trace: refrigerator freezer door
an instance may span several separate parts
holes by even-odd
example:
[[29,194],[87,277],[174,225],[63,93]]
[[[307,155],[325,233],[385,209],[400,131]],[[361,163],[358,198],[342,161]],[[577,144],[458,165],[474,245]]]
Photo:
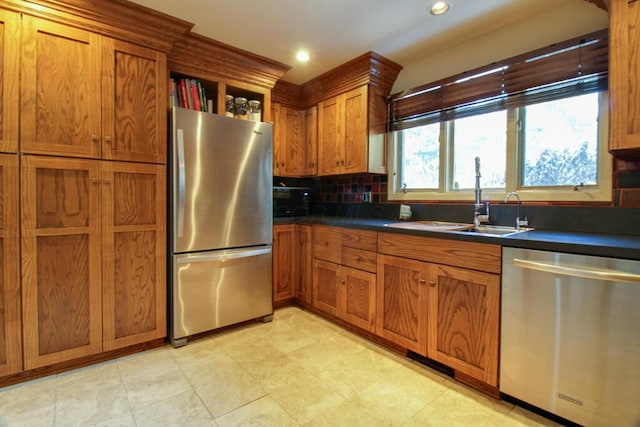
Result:
[[272,124],[241,120],[174,107],[172,126],[172,207],[173,253],[182,253],[267,244],[271,244],[272,236]]
[[225,326],[273,314],[271,277],[272,273],[272,246],[262,246],[253,248],[224,250],[173,256],[173,306],[170,336],[173,341],[192,335]]

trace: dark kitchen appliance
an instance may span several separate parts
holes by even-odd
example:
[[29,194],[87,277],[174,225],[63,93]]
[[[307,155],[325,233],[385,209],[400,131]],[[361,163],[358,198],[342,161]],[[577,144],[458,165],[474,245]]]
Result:
[[285,217],[306,216],[311,214],[311,189],[308,187],[273,186],[273,213],[274,217]]

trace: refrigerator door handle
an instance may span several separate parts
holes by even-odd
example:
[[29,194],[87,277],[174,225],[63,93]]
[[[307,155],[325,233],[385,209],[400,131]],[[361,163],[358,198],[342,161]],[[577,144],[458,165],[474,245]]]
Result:
[[184,231],[184,220],[185,198],[185,166],[184,143],[184,133],[183,129],[176,129],[177,133],[177,151],[178,160],[177,158],[178,168],[178,201],[177,224],[177,237],[183,237]]
[[224,262],[237,259],[253,257],[268,254],[272,252],[271,246],[252,250],[240,250],[231,252],[227,251],[223,251],[220,253],[200,254],[183,257],[176,259],[176,264],[181,264],[197,262]]

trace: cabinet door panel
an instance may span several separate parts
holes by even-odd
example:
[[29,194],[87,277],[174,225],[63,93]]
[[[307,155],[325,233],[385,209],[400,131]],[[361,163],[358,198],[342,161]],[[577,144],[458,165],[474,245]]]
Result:
[[368,155],[367,151],[368,147],[367,94],[367,85],[348,92],[344,96],[345,114],[344,145],[344,155],[343,173],[351,173],[366,172],[368,167]]
[[274,253],[273,260],[274,264],[273,273],[273,302],[287,300],[293,296],[294,284],[294,277],[297,276],[295,267],[296,263],[296,252],[295,254],[296,245],[295,224],[288,224],[274,226]]
[[164,337],[166,333],[165,228],[165,169],[160,165],[102,162],[103,184],[103,222],[104,226],[103,243],[103,343],[105,351]]
[[428,276],[428,263],[379,254],[377,272],[377,288],[376,333],[381,336],[422,355],[426,355],[427,347],[427,299],[426,280]]
[[284,124],[284,144],[285,152],[283,153],[285,157],[285,176],[301,176],[303,164],[304,156],[303,144],[305,143],[304,134],[304,111],[287,108],[283,108]]
[[500,283],[498,275],[433,264],[431,265],[430,276],[429,313],[430,317],[429,328],[429,357],[448,365],[491,385],[497,386],[499,314],[499,290]]
[[339,97],[335,97],[326,101],[320,102],[318,106],[318,133],[319,137],[318,146],[318,175],[330,175],[340,173],[342,167],[341,162],[344,162],[343,149],[344,151],[344,127],[343,106]]
[[312,176],[317,175],[318,163],[318,141],[317,143],[318,128],[317,107],[313,106],[305,111],[304,122],[304,129],[303,160],[302,175],[305,176]]
[[313,275],[313,290],[312,303],[314,307],[333,315],[337,315],[338,307],[338,292],[339,270],[339,265],[321,260],[314,260]]
[[342,296],[343,300],[341,309],[343,318],[350,323],[371,332],[375,331],[376,293],[376,275],[371,273],[347,267],[342,267]]
[[297,235],[297,246],[296,251],[298,255],[298,276],[295,295],[297,299],[307,304],[311,304],[312,291],[313,269],[312,238],[312,226],[308,225],[296,225]]
[[18,156],[6,155],[0,155],[0,377],[21,371],[22,367],[22,335],[20,297],[19,252],[18,213]]
[[115,40],[104,38],[103,43],[104,47],[103,52],[103,115],[103,158],[108,159],[155,163],[164,163],[166,159],[166,58],[163,53]]
[[24,369],[31,369],[99,352],[102,348],[102,311],[100,269],[100,236],[99,193],[100,185],[98,161],[77,160],[30,156],[23,156],[21,163],[22,199],[22,297],[24,332]]
[[21,42],[19,15],[8,11],[0,10],[0,151],[9,152],[16,152],[18,148],[19,102],[19,47]]
[[84,31],[49,22],[24,15],[23,25],[20,138],[22,151],[30,153],[96,158],[100,156],[100,114],[101,108],[100,85],[100,36]]

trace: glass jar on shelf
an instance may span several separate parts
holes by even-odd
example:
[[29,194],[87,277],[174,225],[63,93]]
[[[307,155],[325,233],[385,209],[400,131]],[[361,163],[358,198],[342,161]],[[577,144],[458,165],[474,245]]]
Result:
[[229,117],[233,117],[235,116],[235,112],[234,97],[231,95],[226,95],[225,98],[225,115]]
[[244,119],[248,119],[248,102],[246,98],[242,97],[236,97],[235,99],[234,97],[235,113],[235,117],[237,118]]
[[261,105],[260,101],[256,100],[249,100],[248,103],[248,107],[249,111],[248,116],[249,120],[257,121],[261,121]]

